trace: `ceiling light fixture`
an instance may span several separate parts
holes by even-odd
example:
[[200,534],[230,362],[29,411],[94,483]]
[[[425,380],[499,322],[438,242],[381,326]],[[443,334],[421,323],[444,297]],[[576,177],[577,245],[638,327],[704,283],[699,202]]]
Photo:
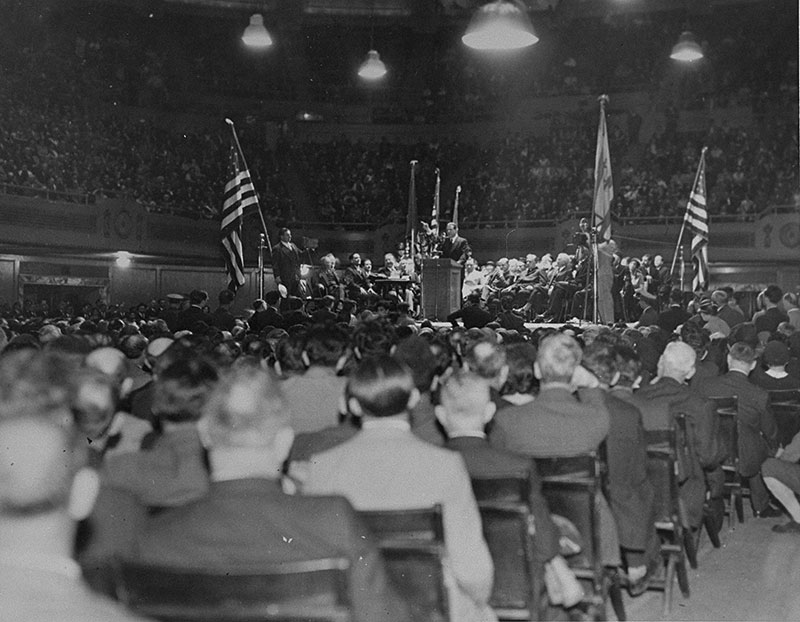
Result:
[[249,24],[246,28],[241,38],[244,43],[249,47],[257,49],[264,49],[269,47],[274,43],[264,24],[263,16],[259,13],[251,15]]
[[462,37],[462,42],[469,47],[478,50],[511,50],[524,48],[536,44],[539,39],[534,33],[532,25],[525,9],[514,1],[508,0],[496,0],[481,7],[473,14],[466,32]]
[[672,59],[690,63],[703,58],[704,54],[701,47],[695,39],[693,34],[689,31],[684,31],[680,36],[678,41],[672,49],[670,56]]
[[372,49],[368,51],[366,60],[361,65],[358,71],[358,74],[361,78],[369,80],[376,80],[381,78],[387,73],[387,69],[379,54],[376,50]]

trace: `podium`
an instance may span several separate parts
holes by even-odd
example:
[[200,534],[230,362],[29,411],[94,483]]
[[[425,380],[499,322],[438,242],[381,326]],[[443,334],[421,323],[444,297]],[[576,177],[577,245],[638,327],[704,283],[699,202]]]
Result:
[[437,259],[424,259],[422,263],[421,287],[422,305],[422,312],[425,318],[440,321],[446,320],[447,316],[461,307],[461,265],[447,257]]

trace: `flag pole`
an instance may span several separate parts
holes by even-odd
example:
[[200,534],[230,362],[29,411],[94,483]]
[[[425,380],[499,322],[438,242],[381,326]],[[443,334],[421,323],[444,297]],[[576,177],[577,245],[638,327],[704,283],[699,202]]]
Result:
[[415,259],[417,207],[416,202],[415,173],[418,160],[411,160],[410,165],[411,169],[410,174],[409,197],[409,209],[407,217],[407,227],[410,240],[410,250],[409,254],[413,263]]
[[[674,253],[670,271],[670,275],[671,277],[674,273],[675,266],[678,258],[679,249],[681,248],[682,240],[686,225],[686,213],[685,213]],[[698,182],[702,167],[699,164],[695,176],[690,193],[693,192]],[[700,158],[701,165],[707,149],[705,145],[701,151],[701,160]],[[681,277],[681,290],[683,290],[683,274]]]
[[[598,97],[600,109],[595,164],[594,192],[592,210],[592,223],[589,240],[592,264],[588,267],[592,270],[592,296],[593,308],[592,317],[595,324],[609,319],[600,317],[599,308],[600,298],[598,272],[599,253],[598,248],[598,235],[603,237],[603,243],[611,238],[611,201],[613,197],[613,184],[611,180],[611,166],[605,112],[606,105],[609,101],[608,95],[603,94]],[[604,210],[601,223],[598,212],[598,200],[602,195],[605,201]],[[606,185],[610,186],[610,193],[606,192]],[[583,315],[586,317],[586,308]]]

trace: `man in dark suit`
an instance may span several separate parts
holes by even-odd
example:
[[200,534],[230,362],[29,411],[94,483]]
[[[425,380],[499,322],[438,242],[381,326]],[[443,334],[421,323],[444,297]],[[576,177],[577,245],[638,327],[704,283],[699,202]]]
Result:
[[349,258],[351,264],[345,269],[343,280],[346,290],[347,297],[357,301],[366,297],[371,287],[368,276],[362,265],[362,259],[360,253],[352,253]]
[[[458,372],[450,376],[442,388],[440,398],[441,404],[435,407],[436,416],[447,433],[446,447],[459,452],[463,458],[471,478],[491,478],[514,477],[528,478],[530,483],[529,495],[527,501],[533,516],[535,528],[533,539],[534,557],[540,566],[539,571],[558,578],[559,584],[563,582],[574,587],[575,578],[560,554],[558,529],[552,520],[547,503],[541,492],[541,485],[534,462],[528,457],[494,448],[488,442],[484,429],[495,413],[496,407],[490,396],[489,386],[484,379],[468,372]],[[579,594],[580,590],[569,590],[562,587],[561,593]],[[574,605],[574,602],[552,604]]]
[[463,266],[467,259],[471,254],[471,249],[467,240],[458,235],[458,228],[455,223],[451,222],[446,225],[445,239],[442,245],[441,256],[449,258],[459,263]]
[[277,286],[283,285],[287,289],[286,295],[299,295],[301,258],[301,251],[292,241],[292,234],[290,229],[282,228],[279,233],[280,243],[273,248],[272,253],[273,275]]
[[683,293],[676,289],[669,294],[670,302],[669,307],[660,313],[655,323],[666,332],[671,333],[679,326],[685,323],[690,317],[683,304]]
[[335,270],[336,262],[336,258],[331,252],[322,257],[320,270],[317,274],[315,280],[315,286],[313,295],[316,297],[331,296],[336,299],[340,299],[340,280]]
[[259,333],[267,326],[271,326],[275,328],[285,328],[285,319],[282,314],[278,311],[277,305],[281,296],[277,291],[273,290],[265,293],[265,299],[257,299],[253,304],[254,312],[249,321],[250,328],[252,332]]
[[231,331],[235,325],[235,318],[229,310],[235,298],[235,293],[228,289],[223,289],[218,295],[218,301],[219,305],[217,309],[212,313],[211,318],[212,325],[222,330]]
[[623,347],[595,341],[584,350],[582,364],[597,377],[605,391],[604,397],[610,417],[610,431],[606,442],[608,466],[609,500],[612,511],[619,527],[620,541],[627,563],[631,593],[642,593],[646,587],[646,573],[649,566],[652,573],[660,558],[659,541],[655,527],[655,493],[647,474],[647,448],[641,413],[635,405],[609,390],[620,378],[617,361],[617,350]]
[[715,517],[721,526],[720,504],[722,500],[724,478],[720,466],[726,454],[720,440],[719,421],[713,403],[688,386],[687,382],[695,373],[696,354],[692,347],[682,342],[673,342],[668,344],[658,362],[657,376],[654,382],[634,391],[633,401],[641,410],[645,430],[667,430],[672,428],[674,416],[680,413],[686,414],[690,450],[685,463],[680,464],[683,479],[680,485],[680,495],[686,507],[689,526],[696,529],[701,525],[707,489],[714,503]]
[[204,409],[212,477],[209,493],[205,498],[185,506],[166,511],[152,518],[138,536],[132,557],[147,563],[183,567],[233,571],[243,569],[257,573],[259,564],[340,556],[350,559],[350,596],[357,622],[409,620],[406,608],[391,592],[380,555],[368,532],[347,500],[339,496],[294,496],[283,493],[279,478],[282,465],[293,442],[294,434],[288,423],[287,409],[276,382],[262,371],[251,368],[240,368],[216,387]]
[[202,308],[207,302],[209,297],[207,292],[203,290],[195,289],[189,293],[189,300],[190,306],[180,313],[177,320],[177,330],[193,330],[198,322],[202,322],[209,326],[212,324],[212,316]]
[[698,386],[698,390],[707,397],[737,397],[737,416],[739,463],[739,474],[748,480],[751,496],[751,505],[756,516],[769,517],[779,516],[781,512],[769,505],[769,494],[762,479],[760,471],[762,463],[769,457],[774,456],[778,446],[778,430],[773,414],[769,406],[768,392],[754,384],[747,377],[756,365],[756,354],[751,346],[743,342],[737,342],[731,348],[727,357],[729,371],[725,375],[709,378]]

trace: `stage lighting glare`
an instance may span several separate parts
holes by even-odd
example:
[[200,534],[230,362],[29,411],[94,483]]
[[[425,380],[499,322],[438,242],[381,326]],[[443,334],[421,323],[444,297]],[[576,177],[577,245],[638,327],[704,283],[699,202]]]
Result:
[[528,47],[538,42],[539,38],[534,34],[532,24],[525,10],[512,1],[506,0],[496,0],[479,8],[472,17],[466,32],[462,37],[462,42],[469,47],[479,50],[512,50]]

